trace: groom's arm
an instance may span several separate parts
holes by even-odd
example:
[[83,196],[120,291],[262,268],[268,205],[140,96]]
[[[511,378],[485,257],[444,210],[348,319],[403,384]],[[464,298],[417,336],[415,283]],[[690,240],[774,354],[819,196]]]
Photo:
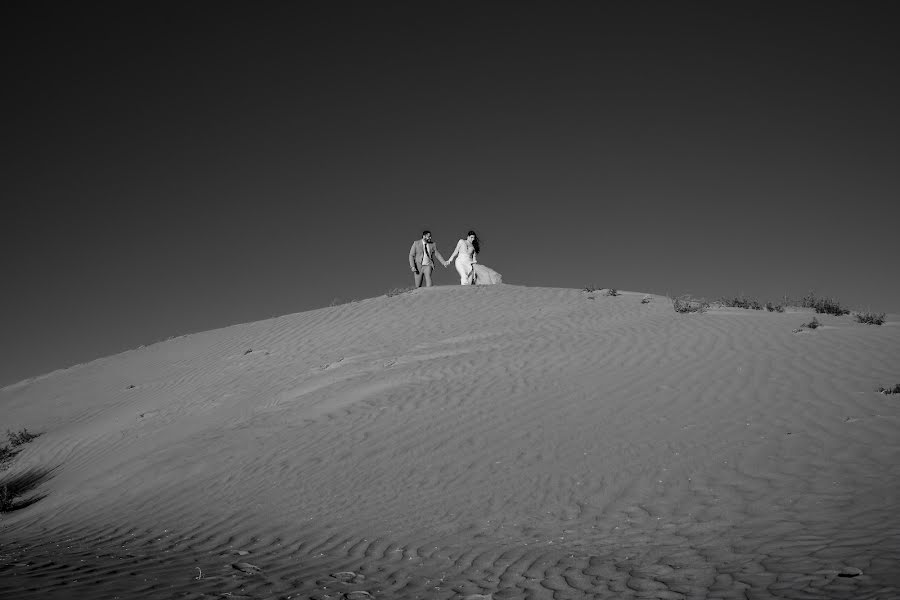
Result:
[[416,245],[414,241],[410,249],[409,256],[409,263],[410,267],[413,272],[418,271],[415,263]]
[[443,257],[438,250],[436,245],[435,243],[434,250],[435,256],[440,260],[442,264],[446,263],[448,261],[445,261]]

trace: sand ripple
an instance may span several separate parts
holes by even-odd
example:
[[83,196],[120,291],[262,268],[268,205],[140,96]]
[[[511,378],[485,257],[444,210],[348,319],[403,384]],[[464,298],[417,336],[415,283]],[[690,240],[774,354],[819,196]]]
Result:
[[900,598],[900,522],[895,505],[900,489],[900,402],[873,390],[899,379],[900,327],[863,327],[846,318],[824,317],[825,326],[800,337],[791,332],[805,314],[728,310],[678,316],[663,298],[641,304],[642,293],[589,299],[582,291],[501,286],[474,289],[440,288],[371,300],[170,340],[4,389],[0,399],[15,425],[46,432],[17,457],[14,469],[54,468],[37,503],[0,519],[0,597],[21,598],[489,598]]

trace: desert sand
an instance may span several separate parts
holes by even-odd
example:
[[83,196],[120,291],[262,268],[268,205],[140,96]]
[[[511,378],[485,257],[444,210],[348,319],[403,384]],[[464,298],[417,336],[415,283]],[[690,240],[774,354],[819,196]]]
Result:
[[679,315],[665,297],[625,292],[613,297],[571,289],[504,286],[438,286],[175,338],[15,384],[0,391],[3,429],[41,431],[0,473],[0,480],[23,474],[43,475],[29,506],[0,515],[0,597],[22,599],[387,598],[661,598],[900,598],[900,397],[875,391],[900,382],[900,317],[891,314],[883,326],[858,324],[850,317],[819,316],[822,328],[793,331],[814,313],[798,309],[779,313],[725,308]]

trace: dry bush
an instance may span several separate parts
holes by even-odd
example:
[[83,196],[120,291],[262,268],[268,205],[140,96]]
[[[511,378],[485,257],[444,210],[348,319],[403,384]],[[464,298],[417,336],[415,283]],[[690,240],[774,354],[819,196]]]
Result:
[[35,468],[0,480],[0,513],[14,511],[28,506],[40,500],[43,496],[33,496],[23,499],[19,499],[33,490],[51,475],[51,469]]
[[850,310],[842,306],[839,301],[830,297],[817,296],[811,291],[800,300],[800,306],[806,308],[813,308],[817,314],[829,314],[839,316],[849,314]]
[[742,295],[729,298],[721,298],[719,301],[723,306],[757,310],[761,310],[764,306],[755,298],[750,298]]
[[865,312],[858,312],[855,316],[855,320],[860,323],[878,325],[883,325],[886,314],[884,313],[875,313],[867,311]]
[[417,289],[413,286],[409,286],[407,287],[396,287],[391,289],[386,292],[386,297],[391,297],[403,294]]
[[695,299],[689,296],[682,296],[673,300],[673,307],[676,313],[703,313],[709,308],[709,304],[706,300]]
[[807,323],[805,323],[800,327],[805,327],[813,330],[819,327],[821,324],[816,317],[813,317],[811,321]]
[[36,434],[30,432],[25,428],[24,428],[17,432],[7,430],[7,435],[12,447],[16,447],[29,442],[38,437],[39,437],[40,433]]

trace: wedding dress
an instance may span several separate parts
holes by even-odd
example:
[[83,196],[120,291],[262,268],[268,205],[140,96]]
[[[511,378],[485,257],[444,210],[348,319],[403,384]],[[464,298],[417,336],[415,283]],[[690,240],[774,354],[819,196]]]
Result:
[[460,239],[457,245],[457,256],[455,260],[455,266],[460,276],[462,285],[481,285],[498,284],[502,282],[502,276],[497,272],[477,262],[476,255],[472,246],[465,240]]

